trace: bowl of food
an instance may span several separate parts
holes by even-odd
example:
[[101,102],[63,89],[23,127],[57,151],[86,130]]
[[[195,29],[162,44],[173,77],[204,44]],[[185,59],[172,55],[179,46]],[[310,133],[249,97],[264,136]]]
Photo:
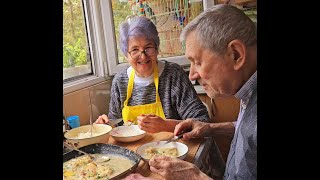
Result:
[[167,143],[167,141],[158,141],[156,142],[152,142],[144,144],[137,148],[136,152],[141,156],[143,160],[148,161],[155,155],[161,155],[173,157],[176,157],[183,160],[186,156],[188,151],[188,146],[182,143],[178,142],[171,142]]
[[110,134],[116,141],[123,142],[131,142],[139,140],[143,138],[146,134],[146,132],[140,129],[138,125],[131,125],[129,126],[120,126],[113,128]]
[[91,132],[91,125],[86,125],[75,128],[68,131],[64,134],[64,138],[65,137],[67,142],[78,148],[81,147],[92,144],[97,143],[108,143],[108,141],[110,136],[110,132],[112,129],[112,127],[108,125],[104,124],[93,124],[92,127],[92,135]]

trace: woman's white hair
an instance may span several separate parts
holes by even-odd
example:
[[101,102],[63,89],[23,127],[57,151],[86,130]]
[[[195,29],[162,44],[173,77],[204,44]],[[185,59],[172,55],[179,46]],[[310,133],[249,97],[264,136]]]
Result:
[[122,53],[126,56],[127,56],[128,50],[128,46],[129,38],[132,37],[138,37],[138,36],[142,37],[146,37],[147,39],[153,41],[157,49],[159,49],[160,41],[158,33],[156,27],[151,20],[143,16],[132,16],[128,18],[120,25],[119,30],[120,42],[119,42]]

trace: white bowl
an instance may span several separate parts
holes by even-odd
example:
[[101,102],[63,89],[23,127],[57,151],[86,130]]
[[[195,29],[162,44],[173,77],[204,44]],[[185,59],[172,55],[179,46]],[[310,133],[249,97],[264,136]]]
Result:
[[143,160],[148,161],[152,158],[148,156],[145,152],[146,149],[150,147],[159,148],[177,148],[178,154],[177,158],[184,160],[186,156],[188,151],[188,146],[182,143],[178,142],[171,142],[167,143],[167,141],[158,141],[156,142],[152,142],[141,145],[136,151],[143,159]]
[[116,141],[123,142],[131,142],[139,140],[143,138],[146,134],[146,132],[142,130],[137,126],[139,125],[132,125],[128,126],[120,126],[113,128],[110,134]]
[[86,125],[75,128],[68,131],[64,134],[65,137],[67,142],[70,143],[79,148],[88,145],[98,143],[108,143],[109,138],[110,136],[110,132],[112,129],[112,127],[108,125],[104,124],[93,124],[93,134],[91,138],[91,134],[90,132],[91,128],[91,125]]

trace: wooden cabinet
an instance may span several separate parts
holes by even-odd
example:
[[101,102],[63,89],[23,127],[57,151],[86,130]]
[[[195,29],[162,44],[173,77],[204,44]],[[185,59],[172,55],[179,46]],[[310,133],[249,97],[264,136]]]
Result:
[[[211,99],[205,94],[202,94],[198,95],[201,100],[207,104],[212,111],[213,117],[212,122],[231,122],[236,121],[238,116],[240,105],[240,100],[237,99],[233,97],[234,98],[220,98],[214,99],[211,104]],[[216,135],[215,140],[217,144],[225,162],[226,162],[228,153],[229,152],[230,144],[232,139],[233,138],[224,136],[220,135],[222,136],[217,136]]]

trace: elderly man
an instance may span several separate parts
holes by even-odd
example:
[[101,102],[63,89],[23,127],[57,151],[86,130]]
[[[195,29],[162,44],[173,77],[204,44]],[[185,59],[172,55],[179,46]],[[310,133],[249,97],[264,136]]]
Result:
[[[234,96],[241,101],[240,111],[236,122],[216,123],[208,123],[197,121],[186,120],[176,125],[174,132],[175,135],[184,130],[192,130],[182,136],[184,140],[197,137],[213,136],[219,134],[233,135],[233,138],[228,155],[224,177],[225,180],[241,179],[246,180],[257,180],[257,72],[256,68],[257,64],[256,25],[240,10],[235,7],[227,5],[215,5],[202,13],[186,26],[181,34],[180,39],[186,43],[186,57],[190,60],[191,64],[189,78],[192,80],[196,80],[202,85],[208,96],[212,98]],[[149,162],[150,170],[158,173],[168,179],[212,179],[197,168],[194,164],[174,158],[162,156],[154,156]],[[134,179],[143,178],[136,174],[130,176]]]

